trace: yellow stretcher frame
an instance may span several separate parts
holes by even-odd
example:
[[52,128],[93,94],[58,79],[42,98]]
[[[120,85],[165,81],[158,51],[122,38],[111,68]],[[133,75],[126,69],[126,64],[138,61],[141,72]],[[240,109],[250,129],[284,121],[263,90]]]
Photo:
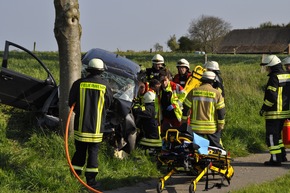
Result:
[[200,80],[204,71],[206,71],[206,69],[205,69],[198,65],[198,66],[195,67],[191,74],[191,75],[188,79],[184,87],[184,94],[179,97],[179,99],[182,103],[183,102],[188,94],[191,90],[200,86],[201,85],[201,81]]
[[195,67],[191,74],[191,75],[187,81],[185,86],[184,87],[184,91],[187,93],[189,93],[191,90],[200,86],[201,82],[200,80],[204,71],[206,71],[203,67],[198,65],[198,66]]
[[[212,187],[208,187],[208,180],[209,172],[212,172],[212,174],[217,174],[225,178],[229,186],[230,181],[234,174],[234,168],[230,165],[231,159],[228,154],[222,155],[221,151],[209,151],[208,155],[200,154],[196,151],[192,154],[191,160],[194,164],[191,169],[195,170],[197,174],[191,182],[189,186],[189,193],[195,193],[197,186],[197,184],[205,175],[206,179],[205,190],[211,189],[215,186],[221,187],[222,186],[227,186],[223,182],[223,178],[221,179],[221,183],[216,184]],[[174,166],[175,161],[174,159],[162,160],[158,155],[158,159],[163,165],[167,165],[170,169],[168,173],[159,179],[157,186],[157,192],[160,193],[164,190],[165,186],[165,182],[173,175],[178,172],[183,171],[178,169],[181,166]],[[175,133],[175,142],[182,144],[182,142],[187,141],[192,141],[185,135],[178,135],[181,133],[176,129],[168,129],[165,136],[162,140],[173,140],[174,137],[168,135],[168,133]]]

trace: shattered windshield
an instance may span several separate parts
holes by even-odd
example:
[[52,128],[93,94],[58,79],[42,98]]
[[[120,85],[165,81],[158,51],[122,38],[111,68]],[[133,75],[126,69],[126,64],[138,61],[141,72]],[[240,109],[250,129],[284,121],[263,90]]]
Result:
[[[123,100],[132,102],[134,97],[135,84],[134,80],[123,76],[117,75],[111,72],[105,71],[101,74],[101,76],[102,78],[107,81],[112,89],[114,96],[114,98],[122,99]],[[87,65],[83,65],[82,68],[82,77],[84,77],[88,74],[87,73],[85,69],[87,68]]]
[[114,97],[120,99],[128,101],[132,101],[134,97],[134,93],[135,83],[132,79],[121,76],[105,71],[101,76],[107,81],[109,82],[109,84],[111,87],[114,94]]

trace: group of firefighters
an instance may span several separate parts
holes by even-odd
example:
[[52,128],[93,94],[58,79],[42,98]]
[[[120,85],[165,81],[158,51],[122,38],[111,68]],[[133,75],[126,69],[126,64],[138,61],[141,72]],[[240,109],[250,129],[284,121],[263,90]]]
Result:
[[[207,61],[204,65],[205,70],[200,78],[201,84],[197,87],[191,90],[186,89],[186,84],[192,75],[190,69],[190,63],[185,59],[180,59],[176,64],[178,72],[175,76],[167,69],[163,58],[160,54],[156,54],[152,59],[152,68],[146,68],[146,78],[140,81],[138,97],[134,99],[134,104],[132,111],[135,117],[136,124],[140,131],[140,144],[151,147],[160,145],[160,139],[164,136],[167,129],[172,127],[179,128],[184,128],[199,135],[206,136],[212,146],[224,149],[221,139],[221,133],[224,127],[225,121],[225,104],[224,100],[225,94],[223,83],[220,73],[219,64],[215,61]],[[101,76],[105,69],[105,63],[100,59],[94,58],[89,62],[87,70],[89,74],[85,77],[74,82],[70,91],[69,100],[69,106],[74,108],[75,115],[74,132],[76,150],[72,158],[72,165],[77,175],[81,175],[86,163],[85,174],[87,184],[91,187],[97,189],[101,184],[95,180],[98,173],[98,156],[99,144],[102,140],[104,127],[106,120],[106,113],[113,103],[113,95],[109,83],[102,79]],[[270,160],[263,163],[268,166],[281,166],[281,162],[287,161],[285,149],[281,136],[281,132],[283,128],[284,121],[290,118],[290,111],[289,107],[290,97],[290,57],[286,58],[282,61],[275,55],[268,55],[262,59],[261,65],[267,67],[269,79],[266,87],[263,106],[260,111],[260,116],[265,116],[266,122],[266,141],[271,155]],[[284,64],[286,71],[282,68]]]
[[158,141],[164,136],[167,129],[172,128],[185,128],[185,130],[207,137],[211,146],[215,146],[224,149],[221,140],[221,134],[225,121],[225,107],[224,98],[225,94],[224,90],[223,81],[220,74],[219,64],[215,61],[209,61],[204,64],[205,71],[200,79],[201,85],[189,92],[184,89],[187,82],[192,75],[189,62],[183,58],[177,61],[176,65],[178,73],[173,76],[171,72],[166,67],[163,56],[156,54],[152,59],[152,67],[146,69],[146,78],[140,85],[141,88],[137,99],[133,108],[133,114],[135,117],[137,126],[140,130],[140,144],[151,147],[158,146]]
[[[177,128],[185,127],[196,134],[206,136],[212,146],[224,149],[222,144],[221,135],[225,122],[225,104],[224,100],[225,96],[223,81],[220,74],[219,64],[215,61],[207,61],[204,65],[205,71],[200,79],[201,85],[187,93],[184,88],[191,75],[190,66],[189,62],[183,58],[176,63],[178,72],[174,77],[166,67],[164,59],[160,54],[156,54],[152,59],[152,67],[146,69],[146,80],[150,83],[146,90],[146,82],[142,83],[144,88],[138,97],[144,99],[136,103],[133,109],[137,125],[141,130],[141,136],[140,145],[155,146],[158,139],[164,135],[167,129],[172,127]],[[266,143],[269,149],[270,155],[270,159],[263,164],[267,166],[281,166],[281,162],[287,161],[286,153],[281,134],[283,128],[284,122],[290,119],[290,56],[281,61],[276,55],[266,55],[262,60],[261,66],[265,66],[269,76],[264,95],[264,101],[260,111],[260,115],[265,117],[266,123]],[[150,133],[154,133],[154,135],[150,136]]]

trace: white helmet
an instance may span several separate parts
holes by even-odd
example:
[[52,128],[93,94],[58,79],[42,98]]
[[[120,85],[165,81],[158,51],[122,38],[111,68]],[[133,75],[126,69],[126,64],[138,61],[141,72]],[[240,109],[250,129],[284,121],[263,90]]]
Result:
[[104,71],[105,67],[103,66],[105,66],[103,61],[102,60],[97,58],[94,58],[90,60],[88,65],[87,70],[93,70]]
[[210,80],[214,81],[216,77],[216,74],[214,72],[210,71],[205,71],[203,74],[201,79],[204,80]]
[[154,103],[155,101],[156,94],[153,92],[149,91],[145,93],[143,97],[143,102],[146,103]]
[[260,65],[263,66],[270,66],[268,67],[274,66],[282,62],[281,61],[276,55],[268,55],[264,57],[263,56],[262,61]]
[[220,70],[219,67],[219,66],[218,62],[214,61],[207,61],[204,65],[205,68],[209,70]]
[[190,69],[190,67],[189,63],[185,58],[184,60],[183,58],[179,60],[176,65],[177,69],[179,67],[185,67],[189,69]]
[[285,65],[290,65],[290,57],[286,57],[286,58],[282,60],[282,64]]
[[157,54],[153,56],[152,61],[153,64],[164,64],[164,58],[159,54]]

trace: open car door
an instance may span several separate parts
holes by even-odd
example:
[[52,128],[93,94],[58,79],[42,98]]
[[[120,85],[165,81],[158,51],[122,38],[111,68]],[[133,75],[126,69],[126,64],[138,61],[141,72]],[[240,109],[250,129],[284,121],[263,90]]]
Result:
[[[26,49],[18,45],[8,41],[6,41],[5,46],[0,74],[0,103],[8,105],[22,109],[32,111],[39,111],[43,107],[44,103],[51,94],[57,90],[57,86],[55,81],[53,77],[47,68],[33,53]],[[21,59],[25,55],[29,55],[25,57],[25,61]],[[9,56],[13,56],[13,58],[9,59]]]

